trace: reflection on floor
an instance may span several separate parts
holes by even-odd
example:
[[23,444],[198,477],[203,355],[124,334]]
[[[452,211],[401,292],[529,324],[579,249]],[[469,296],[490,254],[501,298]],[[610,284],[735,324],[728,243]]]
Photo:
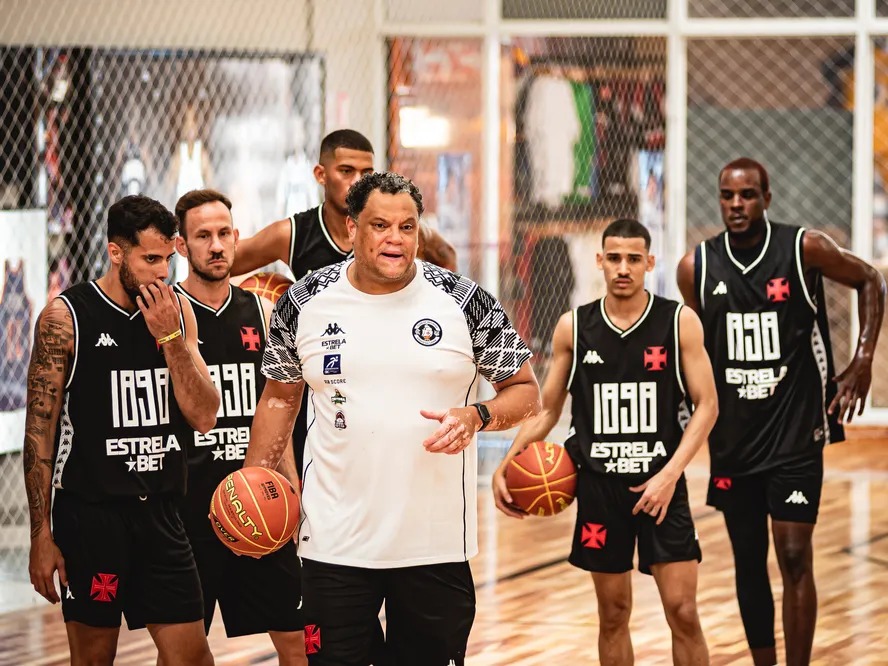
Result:
[[[496,512],[486,489],[479,501],[481,555],[472,562],[478,591],[478,611],[467,662],[471,666],[549,666],[557,664],[596,663],[597,619],[594,594],[588,575],[569,566],[566,561],[573,520],[573,510],[552,518],[510,520]],[[817,531],[815,560],[820,606],[813,664],[888,664],[888,441],[863,439],[828,449],[824,493]],[[701,456],[688,470],[692,501],[704,554],[699,587],[700,610],[714,665],[749,664],[734,591],[733,564],[722,518],[703,504],[707,463]],[[66,637],[58,608],[45,607],[0,615],[0,665],[68,664]],[[633,580],[635,597],[631,627],[637,663],[649,666],[671,663],[669,635],[652,579],[636,573]],[[273,664],[277,663],[267,636],[227,640],[218,617],[210,637],[217,664]],[[117,665],[154,664],[155,652],[146,631],[122,631]],[[772,560],[772,579],[777,599],[781,596],[780,576]]]

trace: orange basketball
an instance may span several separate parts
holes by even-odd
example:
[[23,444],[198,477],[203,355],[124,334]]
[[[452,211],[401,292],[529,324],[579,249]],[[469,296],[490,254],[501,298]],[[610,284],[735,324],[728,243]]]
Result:
[[276,550],[291,540],[298,524],[299,514],[299,499],[294,488],[286,478],[274,470],[256,466],[251,466],[231,473],[222,480],[211,498],[209,518],[217,536],[228,548],[241,555],[261,556]]
[[246,278],[238,285],[243,289],[256,293],[261,297],[265,298],[274,303],[282,296],[293,282],[284,276],[277,273],[267,272],[260,272]]
[[534,442],[512,460],[506,470],[506,483],[515,505],[533,515],[546,516],[561,512],[572,502],[575,496],[577,478],[575,465],[564,448],[557,444],[549,442]]

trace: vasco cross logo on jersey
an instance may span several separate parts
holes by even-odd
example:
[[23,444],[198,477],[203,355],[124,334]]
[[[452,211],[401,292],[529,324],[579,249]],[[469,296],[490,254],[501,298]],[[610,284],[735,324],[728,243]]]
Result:
[[665,347],[661,346],[655,346],[651,347],[647,347],[644,352],[644,366],[647,371],[661,371],[666,367],[667,359],[667,353]]
[[241,339],[245,350],[250,351],[259,351],[260,347],[261,339],[257,329],[254,327],[242,326],[240,330]]
[[94,576],[91,585],[90,596],[94,601],[105,602],[111,602],[115,600],[118,589],[118,576],[114,574],[99,573]]
[[776,278],[768,281],[766,291],[768,299],[772,302],[783,302],[787,300],[790,294],[790,287],[788,279],[784,277],[780,278]]
[[326,330],[322,333],[322,337],[325,336],[337,335],[347,333],[335,322],[327,324]]
[[425,318],[414,323],[412,331],[414,339],[420,344],[427,347],[436,345],[441,340],[442,334],[441,326],[435,321],[431,319]]

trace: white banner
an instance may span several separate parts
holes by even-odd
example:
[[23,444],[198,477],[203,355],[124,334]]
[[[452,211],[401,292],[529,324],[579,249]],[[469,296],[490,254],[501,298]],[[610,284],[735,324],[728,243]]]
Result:
[[45,305],[47,296],[47,222],[45,210],[0,211],[0,452],[21,451],[24,435],[27,369],[33,343],[33,331],[37,317]]

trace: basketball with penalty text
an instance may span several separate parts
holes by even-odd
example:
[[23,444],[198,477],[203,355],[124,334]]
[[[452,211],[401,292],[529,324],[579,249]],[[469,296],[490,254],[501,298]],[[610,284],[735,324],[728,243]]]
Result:
[[507,487],[514,505],[533,515],[548,516],[556,514],[567,508],[575,497],[577,477],[576,467],[564,447],[553,442],[534,442],[509,462],[505,475]]
[[270,272],[259,272],[244,279],[239,285],[243,289],[250,291],[274,303],[281,297],[294,282],[281,274]]
[[249,466],[231,473],[224,477],[211,497],[209,516],[215,535],[230,549],[239,555],[261,556],[275,551],[291,540],[298,524],[300,504],[296,491],[286,478],[274,470],[257,466]]

